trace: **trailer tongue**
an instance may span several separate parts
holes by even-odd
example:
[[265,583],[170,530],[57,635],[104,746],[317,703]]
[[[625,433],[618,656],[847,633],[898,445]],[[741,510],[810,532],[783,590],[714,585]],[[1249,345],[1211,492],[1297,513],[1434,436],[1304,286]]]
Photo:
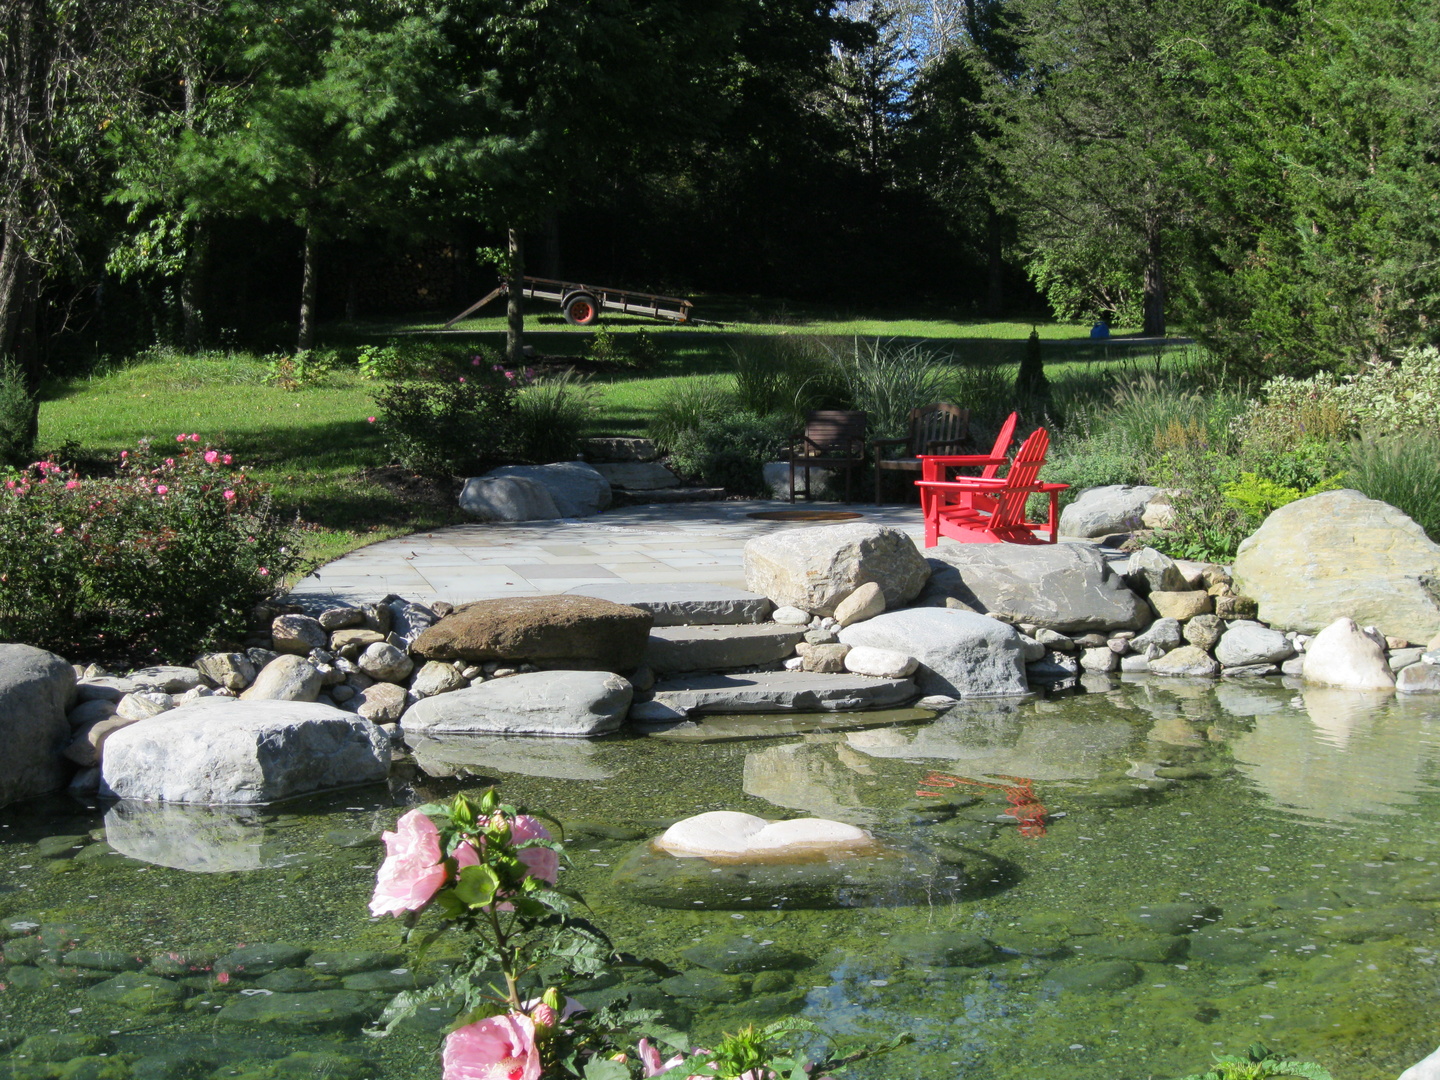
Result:
[[[525,298],[557,301],[567,321],[573,325],[586,326],[594,323],[602,311],[612,311],[679,323],[690,322],[691,302],[680,298],[606,287],[599,287],[552,279],[524,276],[522,294]],[[507,284],[503,283],[479,301],[443,325],[448,328],[509,291]]]

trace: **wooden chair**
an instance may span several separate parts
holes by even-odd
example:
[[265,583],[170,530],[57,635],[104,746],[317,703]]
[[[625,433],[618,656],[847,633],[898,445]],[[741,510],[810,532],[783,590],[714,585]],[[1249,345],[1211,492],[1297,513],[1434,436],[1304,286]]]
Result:
[[[889,472],[921,472],[921,455],[954,454],[968,439],[969,411],[948,403],[938,403],[912,409],[908,417],[908,435],[898,438],[872,439],[869,444],[875,448],[875,504],[881,503],[883,476]],[[904,446],[904,456],[892,459],[882,458],[882,447]]]
[[930,481],[943,481],[955,479],[950,470],[967,467],[981,469],[980,478],[992,478],[997,474],[999,467],[1008,463],[1008,457],[1018,419],[1018,413],[1012,412],[1002,424],[992,449],[988,455],[922,455],[921,460],[922,479]]
[[791,445],[789,452],[789,486],[791,503],[795,501],[797,471],[803,472],[805,499],[812,499],[810,472],[812,468],[840,471],[845,473],[845,502],[851,502],[853,470],[865,464],[867,415],[862,411],[818,410],[807,414],[804,431]]
[[[1058,531],[1058,494],[1070,485],[1036,482],[1048,450],[1049,434],[1039,427],[1025,440],[1004,478],[965,477],[949,481],[923,479],[915,483],[920,488],[925,529],[925,547],[936,546],[941,535],[964,543],[1008,542],[1027,544],[1056,543]],[[1025,505],[1031,493],[1049,495],[1048,523],[1033,523],[1025,521]],[[1034,534],[1037,529],[1047,529],[1047,539],[1042,541]]]

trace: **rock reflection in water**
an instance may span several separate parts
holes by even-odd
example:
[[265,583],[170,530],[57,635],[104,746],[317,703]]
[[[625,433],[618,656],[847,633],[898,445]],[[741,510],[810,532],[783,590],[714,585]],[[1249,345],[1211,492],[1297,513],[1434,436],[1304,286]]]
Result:
[[777,806],[809,812],[817,816],[859,825],[876,822],[878,815],[867,803],[875,801],[871,793],[880,789],[875,764],[846,745],[842,734],[827,733],[804,736],[803,741],[750,752],[745,757],[743,784],[746,794],[764,799]]
[[106,841],[118,852],[133,859],[181,870],[205,873],[281,868],[303,860],[306,853],[293,850],[265,825],[263,811],[238,807],[209,807],[123,801],[111,807],[105,814]]
[[949,762],[952,772],[970,776],[1018,775],[1038,781],[1090,779],[1111,766],[1133,740],[1137,730],[1128,722],[1116,719],[1076,720],[1017,712],[998,703],[967,703],[948,713],[932,725],[913,730],[892,729],[851,733],[845,739],[851,748],[872,758]]
[[1295,699],[1303,707],[1256,715],[1254,729],[1236,736],[1230,744],[1239,769],[1275,803],[1302,816],[1333,821],[1355,821],[1365,815],[1390,814],[1417,803],[1420,792],[1434,786],[1432,779],[1440,753],[1440,726],[1421,709],[1411,709],[1388,694],[1306,686]]
[[441,739],[408,736],[417,765],[430,777],[449,777],[500,772],[560,780],[602,781],[614,775],[599,763],[603,760],[602,747],[590,739],[489,736],[467,736]]

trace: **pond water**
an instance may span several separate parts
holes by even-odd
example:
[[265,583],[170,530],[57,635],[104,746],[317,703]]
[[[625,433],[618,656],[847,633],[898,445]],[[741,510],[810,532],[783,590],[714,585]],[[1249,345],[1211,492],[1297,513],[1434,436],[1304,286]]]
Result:
[[[428,976],[405,955],[397,920],[370,920],[366,907],[381,851],[375,838],[408,804],[497,783],[505,799],[547,811],[566,824],[572,864],[561,881],[585,894],[618,947],[688,972],[662,987],[653,973],[594,990],[596,999],[629,990],[699,1036],[794,1012],[838,1033],[914,1032],[915,1043],[850,1072],[861,1078],[1130,1078],[1179,1076],[1257,1041],[1329,1067],[1338,1079],[1389,1080],[1434,1048],[1440,849],[1432,824],[1440,797],[1440,701],[1325,690],[1272,679],[1215,684],[1091,676],[1074,696],[959,705],[936,718],[852,731],[825,729],[775,739],[702,742],[624,736],[595,741],[493,740],[400,768],[391,784],[252,812],[92,805],[60,797],[0,809],[0,929],[8,965],[0,974],[0,1051],[12,1077],[110,1080],[221,1077],[439,1078],[436,1043],[447,1017],[438,1011],[383,1040],[359,1032],[390,995]],[[800,908],[687,884],[664,907],[636,901],[635,849],[676,818],[719,808],[773,817],[817,815],[864,825],[900,854],[853,887],[830,890],[841,906]],[[770,970],[720,978],[695,961],[754,948]]]

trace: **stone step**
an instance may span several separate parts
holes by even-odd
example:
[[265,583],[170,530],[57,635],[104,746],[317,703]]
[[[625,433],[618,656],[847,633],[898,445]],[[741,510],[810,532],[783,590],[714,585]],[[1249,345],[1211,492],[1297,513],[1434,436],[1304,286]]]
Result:
[[768,672],[737,675],[708,675],[659,682],[654,687],[652,699],[632,705],[628,720],[639,726],[672,724],[694,714],[785,712],[847,711],[896,707],[908,703],[919,694],[915,684],[909,679],[881,679],[854,675],[795,672]]
[[651,612],[656,627],[687,625],[748,624],[762,623],[768,620],[774,605],[764,596],[723,585],[680,583],[603,583],[577,586],[567,590],[570,594],[587,596],[639,608]]
[[625,506],[695,502],[709,502],[724,501],[727,491],[723,488],[703,488],[697,487],[636,491],[619,488],[611,489],[615,506]]
[[643,662],[657,673],[697,672],[716,672],[774,664],[795,654],[795,645],[804,639],[805,628],[772,623],[663,626],[652,628]]
[[672,490],[680,488],[681,482],[678,476],[659,462],[627,462],[623,463],[597,463],[592,466],[605,477],[613,489],[621,489],[631,492],[650,492],[660,490]]
[[931,709],[907,707],[876,710],[810,713],[715,715],[666,723],[651,723],[644,725],[651,737],[667,741],[704,743],[747,740],[828,732],[847,732],[922,723],[934,720],[938,713]]

